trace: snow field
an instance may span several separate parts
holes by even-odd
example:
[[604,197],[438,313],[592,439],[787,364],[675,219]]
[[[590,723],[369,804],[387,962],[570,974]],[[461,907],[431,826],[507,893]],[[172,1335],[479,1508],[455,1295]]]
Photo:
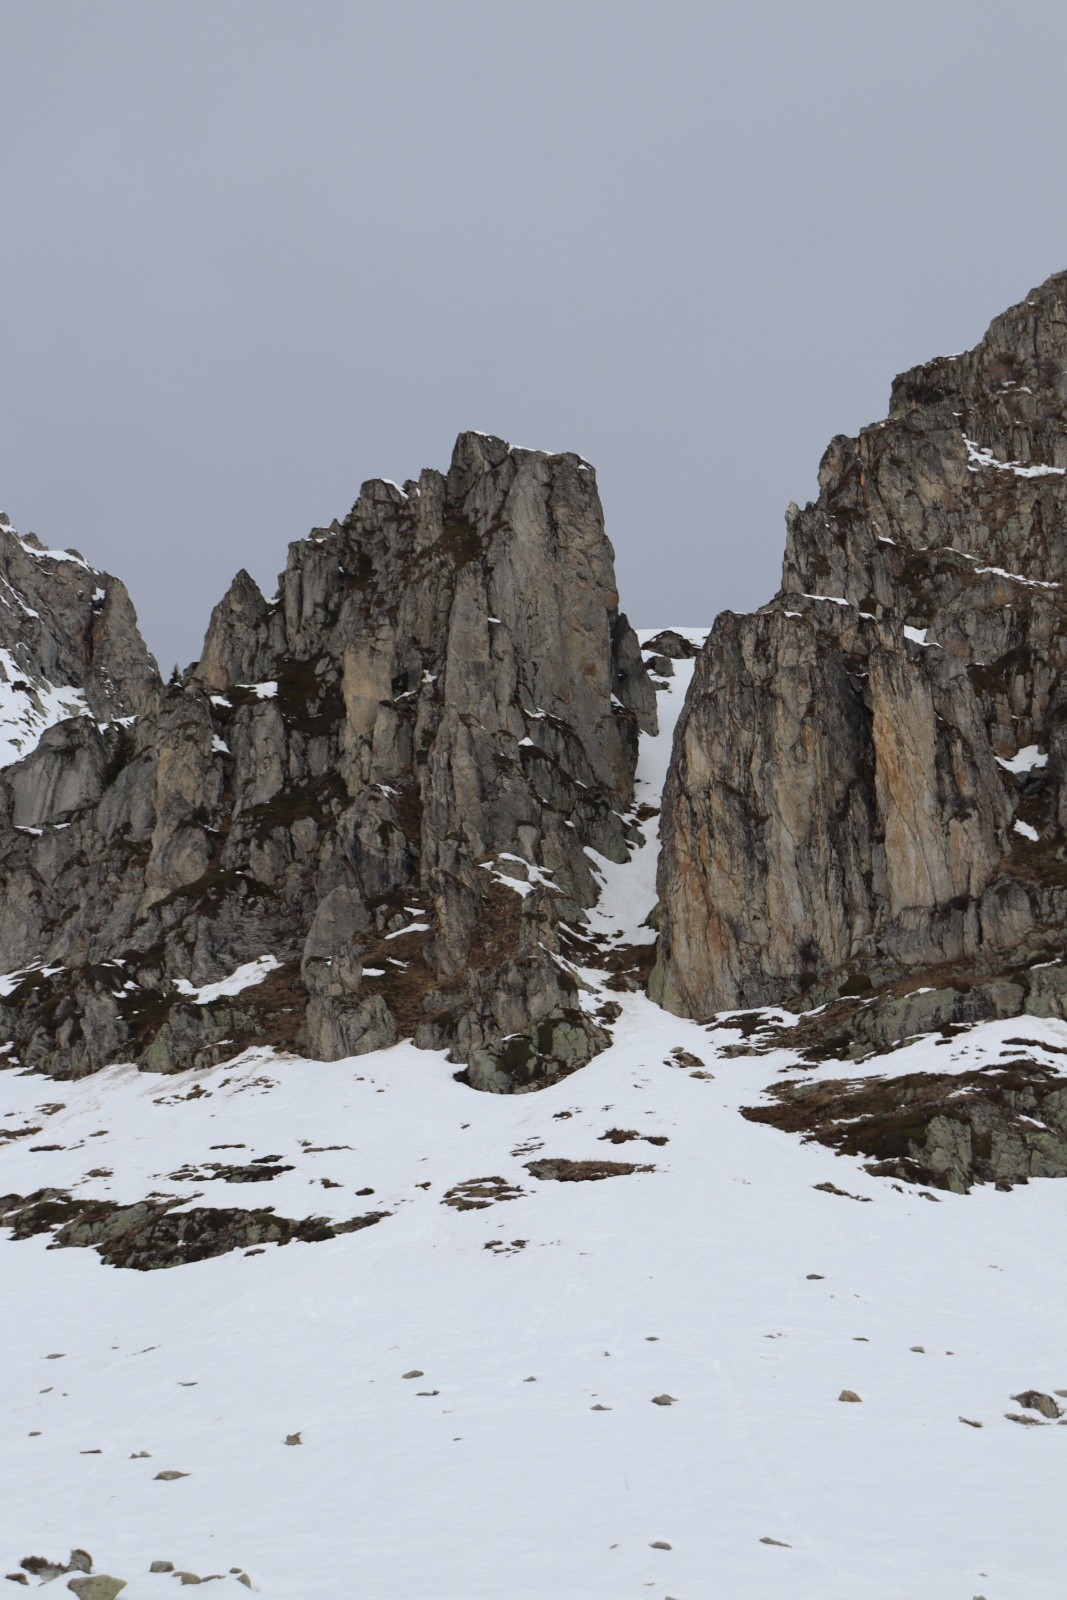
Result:
[[[468,1091],[442,1056],[407,1045],[329,1065],[253,1051],[223,1066],[161,1078],[121,1065],[74,1084],[5,1071],[0,1131],[42,1130],[0,1141],[0,1192],[28,1194],[45,1185],[124,1202],[161,1192],[208,1206],[272,1206],[285,1217],[391,1212],[374,1227],[324,1243],[285,1245],[148,1273],[107,1268],[94,1252],[2,1239],[6,1429],[0,1460],[0,1570],[84,1545],[102,1570],[127,1579],[123,1600],[174,1594],[178,1580],[146,1570],[154,1558],[219,1580],[218,1593],[247,1593],[228,1569],[244,1568],[258,1593],[288,1600],[948,1600],[1061,1600],[1064,1560],[1057,1518],[1067,1433],[1005,1421],[1018,1390],[1067,1388],[1064,1281],[1058,1258],[1067,1194],[1059,1182],[935,1197],[867,1175],[859,1163],[739,1116],[771,1084],[800,1074],[793,1053],[724,1058],[740,1034],[672,1018],[639,994],[611,994],[621,1007],[611,1048],[570,1079],[538,1094],[501,1098]],[[1013,1035],[1067,1046],[1067,1026],[1028,1018],[981,1026],[943,1046],[921,1039],[886,1058],[812,1068],[822,1077],[965,1069],[1002,1058]],[[606,886],[596,931],[632,942],[654,898],[654,824],[628,868],[598,862]],[[660,739],[644,743],[638,797],[656,803],[689,663],[676,663]],[[525,1163],[547,1157],[651,1163],[656,1170],[578,1183],[535,1179]],[[472,1211],[442,1203],[456,1184],[495,1175],[523,1193]],[[293,1170],[248,1187],[210,1178],[208,1162],[245,1163],[268,1154]],[[702,1070],[670,1063],[676,1048],[701,1058]],[[601,1136],[614,1128],[641,1135],[616,1145]]]

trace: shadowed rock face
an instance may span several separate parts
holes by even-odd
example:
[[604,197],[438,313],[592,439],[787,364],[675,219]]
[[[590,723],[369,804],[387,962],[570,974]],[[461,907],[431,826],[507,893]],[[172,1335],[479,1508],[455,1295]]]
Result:
[[[145,682],[134,643],[108,657],[127,727],[88,716],[60,722],[4,774],[0,856],[0,971],[29,969],[3,1001],[0,1024],[23,1064],[75,1076],[125,1056],[162,1070],[216,1060],[249,1042],[277,1042],[329,1059],[382,1046],[404,1036],[451,1048],[481,1087],[535,1087],[583,1062],[605,1038],[577,1007],[575,981],[554,957],[558,929],[581,919],[598,894],[586,847],[617,861],[626,859],[638,729],[655,726],[654,693],[619,603],[593,470],[576,456],[513,450],[497,438],[461,435],[448,474],[429,471],[404,486],[368,482],[348,518],[293,545],[273,602],[242,572],[213,613],[201,658],[179,683]],[[268,953],[279,963],[235,995],[192,994]],[[521,1084],[513,1083],[500,1052],[522,1057]],[[537,1040],[551,1035],[552,1055],[540,1063]]]
[[881,984],[934,964],[981,961],[985,970],[1061,942],[1067,914],[1065,750],[1067,743],[1067,278],[1058,275],[998,319],[973,352],[934,361],[896,379],[888,420],[831,443],[820,467],[820,498],[803,510],[790,507],[781,591],[756,615],[720,615],[701,655],[677,735],[664,802],[659,890],[661,940],[650,992],[672,1011],[696,1017],[808,995],[810,1003]]

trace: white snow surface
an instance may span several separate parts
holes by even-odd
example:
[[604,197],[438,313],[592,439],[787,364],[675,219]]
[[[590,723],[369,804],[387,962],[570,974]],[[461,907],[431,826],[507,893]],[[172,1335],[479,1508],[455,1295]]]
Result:
[[[39,973],[46,978],[53,976],[63,970],[61,965],[47,966],[34,962],[30,967],[7,974],[0,975],[0,997],[7,997],[15,990],[22,981],[32,973]],[[35,832],[40,835],[41,830],[31,829],[23,831]]]
[[[94,1252],[2,1237],[6,1426],[0,1457],[0,1571],[15,1572],[22,1557],[89,1549],[98,1569],[127,1579],[123,1600],[174,1595],[175,1577],[147,1573],[154,1558],[220,1581],[219,1596],[246,1594],[229,1568],[244,1568],[258,1594],[304,1600],[972,1600],[1061,1600],[1065,1586],[1060,1524],[1067,1432],[1005,1421],[1022,1388],[1067,1389],[1067,1289],[1056,1252],[1067,1212],[1067,1183],[934,1196],[866,1174],[860,1163],[738,1115],[781,1079],[968,1070],[1027,1050],[1062,1071],[1067,1024],[1027,1018],[981,1025],[950,1040],[920,1039],[884,1059],[799,1069],[793,1052],[725,1058],[740,1033],[675,1019],[638,994],[610,994],[622,1007],[611,1048],[566,1081],[540,1093],[504,1098],[469,1091],[443,1056],[406,1045],[330,1065],[254,1050],[218,1067],[161,1077],[123,1065],[65,1084],[10,1069],[1,1074],[0,1194],[50,1186],[127,1203],[154,1191],[213,1206],[272,1206],[285,1217],[391,1214],[362,1232],[146,1273],[106,1267]],[[597,926],[632,942],[654,898],[655,838],[625,868],[598,861],[606,891]],[[656,803],[691,662],[676,662],[670,692],[658,696],[663,732],[643,745],[637,797]],[[648,1162],[655,1170],[593,1182],[538,1181],[525,1168],[538,1155]],[[269,1153],[293,1169],[251,1190],[197,1177],[209,1160],[244,1163]],[[456,1183],[497,1174],[523,1192],[481,1211],[441,1203]],[[603,1142],[612,1127],[669,1141]],[[676,1047],[695,1053],[704,1070],[668,1064]]]
[[1048,762],[1048,753],[1041,751],[1039,746],[1032,744],[1022,748],[1011,758],[994,757],[998,764],[1004,769],[1015,774],[1019,774],[1045,767]]
[[942,648],[936,641],[927,641],[928,628],[919,629],[905,624],[902,631],[908,640],[924,648]]
[[56,687],[44,682],[32,682],[20,668],[9,650],[0,646],[0,768],[8,766],[30,754],[48,728],[65,719],[89,714],[83,690],[73,687]]
[[[602,885],[599,903],[589,912],[590,931],[608,939],[635,944],[655,943],[655,932],[644,923],[656,903],[656,873],[659,839],[659,815],[641,826],[646,844],[634,852],[629,862],[621,865],[588,848],[586,852]],[[695,669],[695,658],[672,661],[673,676],[665,681],[666,688],[657,694],[659,730],[657,737],[642,736],[635,786],[635,809],[645,804],[658,810],[669,764],[675,725]],[[707,629],[673,629],[698,648],[705,642]],[[638,630],[638,639],[643,646],[661,630]]]
[[189,980],[180,978],[176,980],[175,987],[182,996],[195,1004],[208,1005],[221,998],[234,996],[247,988],[263,982],[270,972],[277,969],[280,963],[274,955],[268,954],[240,966],[227,978],[196,988]]
[[1010,472],[1014,475],[1025,478],[1035,478],[1053,476],[1064,476],[1066,469],[1045,464],[1026,465],[1016,462],[1005,462],[995,458],[990,448],[980,446],[974,441],[963,435],[964,442],[968,453],[968,469],[972,471],[988,468]]
[[1043,587],[1048,589],[1061,587],[1058,582],[1034,579],[994,566],[975,567],[976,574],[989,574],[1001,577],[1032,587]]
[[99,570],[90,566],[82,557],[72,550],[57,550],[29,543],[8,524],[5,530],[13,535],[26,555],[35,560],[67,563],[78,566],[95,576]]
[[[553,881],[551,871],[536,864],[526,862],[523,857],[507,852],[500,852],[494,860],[483,864],[483,869],[488,871],[496,882],[516,892],[524,899],[537,886],[553,892],[559,892],[558,887]],[[527,740],[519,743],[533,743]]]

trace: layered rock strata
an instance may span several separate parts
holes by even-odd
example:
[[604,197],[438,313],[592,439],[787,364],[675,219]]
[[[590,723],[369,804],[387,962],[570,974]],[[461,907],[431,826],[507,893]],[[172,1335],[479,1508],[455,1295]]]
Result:
[[[178,681],[162,684],[124,611],[121,631],[107,620],[126,602],[121,586],[86,575],[90,623],[63,601],[54,669],[27,644],[27,666],[84,689],[84,714],[64,717],[2,775],[0,794],[0,971],[9,972],[0,1020],[9,1051],[25,1064],[63,1077],[127,1058],[161,1070],[217,1060],[250,1042],[273,1042],[329,1060],[410,1037],[449,1048],[479,1086],[506,1090],[545,1082],[585,1061],[606,1037],[578,1003],[577,982],[557,949],[561,929],[581,923],[599,893],[587,849],[622,862],[635,835],[630,810],[639,729],[655,727],[655,695],[619,602],[593,469],[578,457],[512,449],[500,439],[469,433],[459,437],[448,474],[428,470],[403,486],[370,481],[346,519],[292,545],[276,598],[268,601],[243,571],[213,613],[200,660]],[[16,536],[0,529],[3,559],[17,564]]]
[[701,655],[677,734],[664,801],[659,888],[661,937],[650,991],[671,1011],[700,1018],[722,1009],[860,996],[906,974],[939,967],[941,984],[978,967],[987,974],[1058,958],[1067,925],[1067,631],[1067,274],[1060,274],[998,318],[976,349],[908,371],[893,384],[889,416],[852,438],[835,437],[821,463],[817,501],[789,511],[782,585],[776,598],[754,615],[720,615]]

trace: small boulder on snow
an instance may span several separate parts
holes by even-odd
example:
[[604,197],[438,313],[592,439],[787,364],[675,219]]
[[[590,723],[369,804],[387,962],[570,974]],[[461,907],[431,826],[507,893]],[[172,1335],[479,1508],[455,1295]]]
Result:
[[126,1580],[105,1574],[76,1576],[68,1581],[67,1588],[82,1600],[113,1600],[126,1586]]
[[1016,1403],[1028,1410],[1034,1410],[1050,1420],[1058,1420],[1063,1414],[1063,1409],[1052,1396],[1043,1392],[1032,1389],[1011,1396]]

